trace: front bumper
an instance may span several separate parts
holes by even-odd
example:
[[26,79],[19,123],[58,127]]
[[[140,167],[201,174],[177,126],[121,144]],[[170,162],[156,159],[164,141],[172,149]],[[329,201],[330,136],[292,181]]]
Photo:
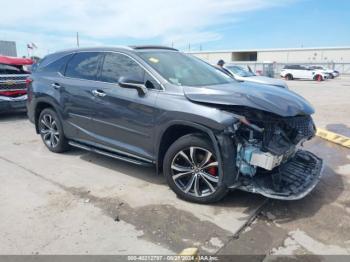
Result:
[[276,168],[272,171],[267,173],[258,173],[252,178],[244,176],[241,176],[237,184],[233,188],[240,189],[246,191],[263,195],[269,198],[284,200],[295,200],[303,198],[312,191],[320,180],[323,168],[323,160],[319,158],[310,152],[309,151],[299,150],[289,161]]
[[25,110],[26,108],[27,95],[22,95],[24,96],[15,97],[15,98],[3,96],[0,96],[0,112],[7,112],[19,110]]

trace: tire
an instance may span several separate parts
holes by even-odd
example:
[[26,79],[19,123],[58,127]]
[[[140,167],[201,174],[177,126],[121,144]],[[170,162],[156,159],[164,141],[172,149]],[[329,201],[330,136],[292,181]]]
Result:
[[218,183],[220,175],[215,151],[211,143],[205,137],[198,134],[190,134],[182,137],[175,141],[169,148],[165,155],[163,163],[163,171],[170,188],[182,199],[192,202],[204,204],[216,202],[223,198],[228,192],[226,185]]
[[286,80],[293,80],[294,79],[292,75],[291,74],[287,74],[285,77]]
[[335,78],[333,74],[329,74],[329,79],[334,79]]
[[45,108],[40,114],[38,121],[39,132],[44,143],[47,148],[51,151],[56,153],[60,153],[68,150],[69,148],[68,142],[64,135],[61,121],[56,112],[50,108]]
[[320,82],[324,80],[322,76],[323,75],[316,75],[314,78],[314,80]]

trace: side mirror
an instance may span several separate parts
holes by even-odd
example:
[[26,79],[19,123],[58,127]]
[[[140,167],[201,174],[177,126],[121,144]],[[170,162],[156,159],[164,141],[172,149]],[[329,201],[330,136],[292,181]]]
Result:
[[119,80],[119,86],[123,88],[128,88],[135,89],[137,90],[139,95],[142,96],[144,96],[148,91],[144,83],[145,82],[139,81],[141,80],[136,80],[131,78],[121,77]]

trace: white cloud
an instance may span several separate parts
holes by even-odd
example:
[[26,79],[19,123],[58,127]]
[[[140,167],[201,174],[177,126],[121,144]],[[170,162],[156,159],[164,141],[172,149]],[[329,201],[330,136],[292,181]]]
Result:
[[51,1],[47,0],[17,1],[0,0],[1,12],[0,31],[6,32],[15,38],[26,38],[28,43],[38,38],[43,49],[59,48],[61,40],[63,47],[74,45],[74,34],[78,31],[82,38],[86,38],[88,43],[103,42],[107,40],[119,38],[151,39],[158,38],[162,44],[174,42],[176,46],[187,45],[187,43],[198,43],[217,40],[221,38],[220,33],[208,29],[238,20],[242,12],[256,10],[282,4],[277,0],[191,0],[134,0],[69,0]]

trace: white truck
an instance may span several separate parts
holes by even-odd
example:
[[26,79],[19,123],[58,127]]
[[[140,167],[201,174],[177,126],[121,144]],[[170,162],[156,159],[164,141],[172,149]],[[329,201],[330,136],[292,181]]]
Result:
[[319,81],[323,81],[329,78],[329,74],[323,70],[316,69],[312,69],[305,66],[297,65],[287,65],[280,71],[280,76],[286,79],[286,80],[301,79],[305,79]]

